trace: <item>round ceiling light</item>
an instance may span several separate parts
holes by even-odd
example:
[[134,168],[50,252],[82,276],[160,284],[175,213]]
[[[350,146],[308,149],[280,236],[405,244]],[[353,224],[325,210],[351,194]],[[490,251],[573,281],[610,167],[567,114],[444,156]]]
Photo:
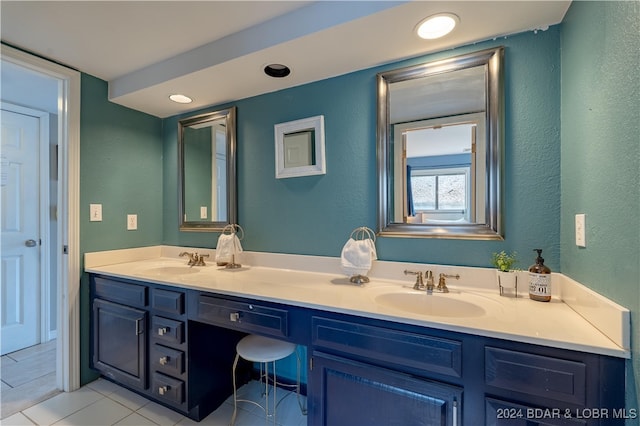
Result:
[[416,31],[419,37],[425,39],[436,39],[445,36],[453,30],[459,21],[459,19],[457,15],[449,13],[440,13],[426,18],[420,22],[416,28]]
[[187,104],[192,102],[193,101],[190,97],[180,94],[173,94],[169,96],[169,99],[176,103]]
[[280,64],[270,64],[264,67],[264,71],[268,76],[276,78],[282,78],[288,76],[291,72],[290,68],[284,65]]

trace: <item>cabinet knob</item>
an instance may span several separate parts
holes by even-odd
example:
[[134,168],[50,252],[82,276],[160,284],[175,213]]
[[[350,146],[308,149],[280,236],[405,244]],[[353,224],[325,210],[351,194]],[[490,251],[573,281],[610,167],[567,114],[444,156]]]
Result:
[[166,365],[169,361],[169,356],[164,356],[159,359],[159,363],[162,365]]
[[236,312],[234,313],[230,313],[230,321],[233,322],[238,322],[240,318],[240,314]]
[[158,392],[160,395],[164,395],[169,391],[170,387],[171,386],[166,385],[158,388]]
[[167,327],[162,327],[158,329],[158,333],[161,337],[162,336],[166,334],[169,332],[169,328]]

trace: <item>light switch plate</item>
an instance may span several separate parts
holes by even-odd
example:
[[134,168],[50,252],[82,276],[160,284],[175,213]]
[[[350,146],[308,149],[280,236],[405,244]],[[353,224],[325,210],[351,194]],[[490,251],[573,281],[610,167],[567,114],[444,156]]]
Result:
[[135,214],[128,214],[127,217],[127,230],[137,230],[137,215]]
[[102,221],[102,204],[90,204],[90,221],[93,222],[98,222]]
[[208,214],[207,213],[207,206],[201,206],[200,209],[200,219],[207,219]]
[[581,247],[586,247],[586,232],[585,228],[586,214],[575,214],[575,242],[576,246]]

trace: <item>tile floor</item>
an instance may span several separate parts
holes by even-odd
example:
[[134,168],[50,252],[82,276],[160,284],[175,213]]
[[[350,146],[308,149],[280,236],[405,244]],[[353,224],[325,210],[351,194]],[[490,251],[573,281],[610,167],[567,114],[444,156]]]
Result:
[[37,403],[45,400],[60,392],[56,386],[55,360],[56,354],[56,340],[51,341],[7,354],[0,358],[1,399],[0,412],[0,418],[7,417]]
[[[199,423],[192,420],[104,379],[99,379],[74,392],[57,394],[51,398],[30,407],[0,421],[3,426],[36,425],[77,425],[82,426],[125,425],[135,426],[154,425],[229,425],[233,411],[233,396],[224,402],[218,409]],[[301,413],[295,393],[278,389],[278,399],[281,401],[277,407],[277,425],[282,426],[302,426],[307,424],[307,417]],[[236,426],[252,426],[263,425],[267,423],[263,412],[253,404],[240,403],[236,422]],[[258,382],[253,381],[239,389],[239,394],[251,399],[260,395],[262,387]],[[306,407],[306,401],[302,400]]]

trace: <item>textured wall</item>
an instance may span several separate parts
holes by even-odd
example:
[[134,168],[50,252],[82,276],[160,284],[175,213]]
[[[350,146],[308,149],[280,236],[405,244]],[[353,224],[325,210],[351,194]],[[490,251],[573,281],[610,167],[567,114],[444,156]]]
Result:
[[[377,72],[497,46],[505,45],[506,94],[505,99],[505,242],[443,240],[404,238],[379,238],[377,244],[380,259],[477,266],[488,266],[491,253],[498,250],[516,250],[521,253],[523,268],[534,262],[533,248],[544,248],[546,261],[553,270],[559,270],[560,132],[560,110],[559,27],[553,27],[546,32],[526,33],[354,73],[235,102],[237,106],[239,213],[239,221],[246,231],[244,247],[249,250],[331,256],[337,256],[353,228],[364,225],[375,229],[377,205],[375,76]],[[323,114],[325,118],[327,175],[276,180],[274,174],[274,124]],[[164,194],[165,198],[164,241],[169,244],[215,247],[217,234],[180,233],[177,229],[177,195],[175,166],[177,162],[176,131],[178,116],[164,120]]]
[[[632,310],[632,336],[633,360],[635,381],[630,367],[627,388],[628,408],[638,407],[640,373],[640,275],[640,2],[573,2],[562,26],[562,105],[562,189],[561,252],[563,273]],[[586,248],[576,248],[574,237],[574,215],[578,213],[586,213]]]
[[[80,253],[162,244],[162,168],[161,119],[109,102],[107,98],[107,83],[84,73],[81,80],[80,171]],[[89,303],[87,274],[83,274],[80,292],[81,362],[81,382],[85,383],[95,378],[95,372],[89,371],[89,317],[91,308]],[[102,204],[103,222],[89,222],[89,206],[92,202]],[[138,231],[126,231],[126,214],[138,214]]]

